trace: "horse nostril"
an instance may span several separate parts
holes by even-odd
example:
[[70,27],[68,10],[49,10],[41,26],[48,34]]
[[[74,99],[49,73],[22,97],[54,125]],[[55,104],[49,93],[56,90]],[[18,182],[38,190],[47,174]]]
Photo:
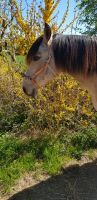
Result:
[[25,94],[26,92],[26,90],[24,86],[23,85],[23,90]]

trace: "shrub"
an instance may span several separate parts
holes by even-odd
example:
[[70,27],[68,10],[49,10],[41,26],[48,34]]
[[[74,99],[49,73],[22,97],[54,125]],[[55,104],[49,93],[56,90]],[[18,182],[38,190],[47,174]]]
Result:
[[[0,57],[0,74],[1,80],[0,89],[1,93],[0,104],[1,105],[0,110],[0,117],[1,123],[0,128],[2,132],[11,131],[18,133],[23,132],[31,128],[43,130],[48,129],[53,129],[54,135],[56,130],[63,126],[68,130],[76,131],[77,130],[82,129],[89,126],[89,125],[96,126],[96,122],[97,118],[96,114],[93,110],[93,107],[87,92],[80,89],[79,85],[73,78],[69,76],[61,75],[49,84],[42,90],[39,91],[37,100],[32,99],[23,94],[22,87],[22,79],[20,75],[14,71],[14,70],[18,63],[11,63],[10,59],[7,55],[6,60],[4,57]],[[21,70],[25,70],[21,63]]]

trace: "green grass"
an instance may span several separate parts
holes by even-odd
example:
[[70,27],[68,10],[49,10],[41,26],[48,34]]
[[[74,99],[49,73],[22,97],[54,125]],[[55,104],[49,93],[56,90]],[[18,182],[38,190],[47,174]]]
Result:
[[32,170],[34,166],[34,158],[32,154],[33,153],[27,153],[29,154],[25,153],[27,154],[20,157],[16,160],[13,161],[13,162],[6,166],[3,166],[0,171],[0,179],[1,183],[4,188],[4,191],[7,192],[11,189],[10,188],[21,175],[26,171]]
[[[27,70],[26,60],[26,56],[21,55],[17,55],[16,58],[17,68],[19,68],[20,71],[23,72]],[[18,66],[18,65],[19,65],[20,66]]]
[[78,133],[67,134],[64,130],[61,130],[60,134],[58,138],[59,139],[48,137],[44,139],[37,139],[35,140],[31,139],[27,139],[23,141],[19,138],[14,137],[10,136],[1,135],[0,140],[0,182],[1,186],[5,192],[8,192],[13,184],[17,181],[16,180],[20,178],[25,172],[32,171],[36,170],[37,163],[42,163],[39,167],[43,170],[51,175],[56,174],[60,171],[62,166],[67,163],[71,161],[73,159],[81,159],[81,156],[86,152],[88,152],[89,157],[93,157],[93,148],[96,152],[97,146],[97,130],[91,128]]
[[16,61],[20,63],[20,64],[24,64],[25,62],[25,56],[21,55],[17,55],[19,56],[16,56]]

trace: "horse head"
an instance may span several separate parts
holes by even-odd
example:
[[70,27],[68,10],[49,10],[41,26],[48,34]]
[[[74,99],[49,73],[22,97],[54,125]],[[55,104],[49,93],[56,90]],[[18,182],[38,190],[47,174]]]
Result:
[[26,73],[24,74],[23,87],[24,92],[28,95],[34,97],[36,96],[38,88],[41,87],[45,86],[47,82],[53,79],[53,78],[56,74],[57,73],[54,61],[54,58],[52,48],[52,37],[51,30],[50,26],[46,23],[45,24],[44,31],[44,35],[37,38],[36,40],[32,45],[29,51],[28,52],[26,60],[27,60],[28,69]]

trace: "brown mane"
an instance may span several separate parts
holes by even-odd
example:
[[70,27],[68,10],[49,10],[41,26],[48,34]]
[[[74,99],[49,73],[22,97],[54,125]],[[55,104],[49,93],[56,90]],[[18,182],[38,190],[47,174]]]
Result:
[[82,73],[89,74],[95,72],[97,72],[97,38],[88,37],[84,36],[80,36],[74,35],[76,36],[68,35],[64,35],[58,34],[53,41],[53,49],[55,60],[56,66],[62,68],[63,71],[66,71],[70,73]]

